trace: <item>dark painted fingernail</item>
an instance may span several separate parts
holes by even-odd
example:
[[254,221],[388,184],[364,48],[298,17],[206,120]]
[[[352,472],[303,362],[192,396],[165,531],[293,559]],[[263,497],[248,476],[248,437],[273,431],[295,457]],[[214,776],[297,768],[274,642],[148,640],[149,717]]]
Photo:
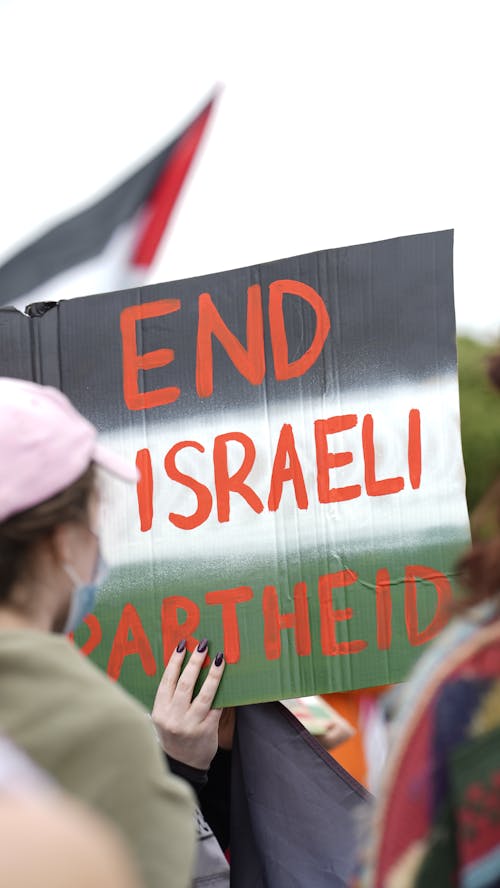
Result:
[[197,650],[198,652],[202,653],[206,651],[208,646],[208,639],[204,638],[198,645]]
[[184,639],[180,641],[176,649],[178,653],[182,653],[185,650],[186,646],[186,640]]
[[223,661],[224,657],[224,656],[223,652],[218,652],[216,655],[214,662],[216,667],[220,667]]

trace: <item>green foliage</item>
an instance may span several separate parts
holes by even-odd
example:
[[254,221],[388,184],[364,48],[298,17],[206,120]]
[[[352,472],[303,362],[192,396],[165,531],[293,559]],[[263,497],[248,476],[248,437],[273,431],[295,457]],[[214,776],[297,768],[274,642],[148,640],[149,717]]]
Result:
[[457,338],[461,418],[462,443],[467,482],[466,492],[469,511],[473,510],[491,485],[500,475],[500,395],[488,380],[487,371],[487,359],[490,354],[500,352],[500,345],[489,346],[466,337]]

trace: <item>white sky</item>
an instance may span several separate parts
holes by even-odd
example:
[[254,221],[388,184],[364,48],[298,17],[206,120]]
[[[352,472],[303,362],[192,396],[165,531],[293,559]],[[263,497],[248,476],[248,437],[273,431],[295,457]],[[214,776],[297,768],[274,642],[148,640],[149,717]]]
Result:
[[225,86],[203,150],[189,181],[151,279],[170,280],[320,249],[451,227],[455,228],[455,289],[458,329],[489,335],[499,334],[497,247],[500,236],[500,145],[498,119],[500,61],[495,0],[401,2],[341,0],[254,0],[246,4],[229,0],[137,0],[88,0],[70,3],[53,0],[0,0],[1,161],[0,166],[0,261],[37,230],[106,189],[171,136],[219,81]]

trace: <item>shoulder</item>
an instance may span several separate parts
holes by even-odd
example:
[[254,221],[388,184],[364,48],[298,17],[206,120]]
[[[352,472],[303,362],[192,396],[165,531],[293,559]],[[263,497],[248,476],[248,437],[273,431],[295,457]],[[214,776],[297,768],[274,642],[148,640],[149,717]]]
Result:
[[125,756],[133,743],[137,750],[155,747],[156,741],[144,708],[82,655],[66,637],[35,632],[9,633],[9,638],[0,640],[0,668],[5,679],[0,688],[0,723],[4,731],[31,754],[40,753],[44,765],[64,759],[64,750],[78,750],[86,758],[93,753],[97,757],[100,749],[120,743],[120,756]]
[[[440,639],[438,656],[434,658],[432,650],[426,657],[426,662],[418,667],[402,694],[403,702],[395,724],[391,755],[386,770],[386,794],[397,791],[402,782],[414,781],[425,796],[427,789],[435,798],[437,774],[445,775],[450,757],[458,747],[470,737],[476,735],[482,722],[488,730],[497,726],[491,721],[491,711],[498,711],[491,701],[500,691],[500,618],[483,623],[468,622],[449,630],[446,638]],[[444,775],[441,781],[443,789],[446,782]],[[428,781],[435,781],[431,787]]]
[[472,681],[476,675],[480,675],[485,671],[499,673],[497,654],[500,643],[500,618],[493,608],[490,602],[473,610],[463,618],[453,620],[438,638],[420,658],[409,679],[404,691],[400,696],[400,704],[396,715],[395,734],[397,738],[413,726],[417,726],[425,711],[433,710],[437,706],[450,707],[455,699],[460,705],[460,699],[448,688],[460,681]]
[[80,652],[67,637],[50,633],[30,631],[4,633],[7,637],[0,639],[0,666],[4,675],[8,675],[10,684],[15,684],[20,696],[29,695],[33,680],[36,678],[36,697],[49,697],[55,700],[68,695],[79,707],[84,703],[93,703],[98,707],[104,699],[109,705],[115,705],[126,710],[144,713],[143,708]]

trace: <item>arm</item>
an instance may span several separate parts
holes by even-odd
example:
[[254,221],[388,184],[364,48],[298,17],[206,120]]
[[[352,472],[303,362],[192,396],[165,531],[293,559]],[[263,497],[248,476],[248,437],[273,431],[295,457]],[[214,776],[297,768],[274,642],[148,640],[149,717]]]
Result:
[[199,694],[193,699],[194,688],[206,656],[206,648],[194,651],[181,677],[181,670],[185,657],[185,649],[181,646],[181,650],[174,651],[159,686],[153,709],[152,717],[161,743],[173,772],[189,782],[197,794],[202,813],[224,849],[229,843],[230,774],[232,735],[234,728],[234,710],[215,710],[211,708],[216,691],[220,683],[224,669],[222,654],[216,656]]

